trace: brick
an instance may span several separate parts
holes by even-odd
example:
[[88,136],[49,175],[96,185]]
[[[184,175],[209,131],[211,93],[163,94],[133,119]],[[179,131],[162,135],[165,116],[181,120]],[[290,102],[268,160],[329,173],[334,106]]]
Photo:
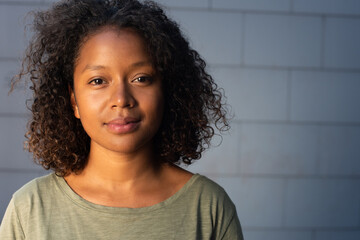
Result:
[[328,18],[326,21],[325,39],[324,50],[324,64],[326,67],[341,68],[353,68],[360,69],[360,33],[359,29],[360,23],[360,19],[334,18]]
[[2,61],[0,64],[0,113],[23,113],[28,112],[26,108],[26,99],[31,99],[30,94],[31,96],[30,90],[25,91],[25,85],[19,83],[11,94],[8,93],[11,87],[11,78],[16,74],[17,74],[20,68],[20,64],[16,62],[6,62]]
[[324,72],[294,71],[292,75],[291,100],[291,120],[304,121],[347,122],[360,122],[360,109],[358,105],[360,98],[359,92],[360,88],[359,73]]
[[240,172],[250,174],[271,174],[300,175],[315,174],[317,156],[318,142],[318,138],[319,132],[316,126],[278,124],[242,124],[240,147],[241,147],[241,155]]
[[45,3],[53,3],[60,2],[60,0],[41,0]]
[[312,240],[310,231],[300,231],[272,230],[262,230],[254,231],[246,230],[248,231],[244,231],[244,238],[247,240],[265,240],[263,239],[270,240],[290,240],[288,239],[295,240]]
[[280,227],[281,225],[283,198],[283,188],[284,184],[282,180],[277,179],[263,178],[259,179],[255,178],[245,178],[235,177],[231,178],[219,177],[214,179],[225,189],[236,206],[240,221],[243,227]]
[[293,180],[288,180],[286,200],[285,221],[285,226],[290,227],[310,227],[314,228],[325,227],[357,227],[359,223],[360,201],[360,191],[358,191],[360,184],[360,180],[323,179],[295,179]]
[[360,131],[360,127],[344,126],[324,126],[320,128],[319,167],[320,173],[326,175],[360,175]]
[[173,10],[169,15],[173,17],[179,23],[181,28],[187,37],[190,38],[190,45],[202,55],[208,63],[217,64],[240,64],[241,58],[241,29],[242,15],[234,13],[205,12],[195,11],[187,11]]
[[9,169],[7,168],[18,169],[40,169],[40,167],[34,164],[32,160],[31,155],[23,149],[23,143],[25,139],[24,135],[26,131],[25,127],[26,125],[26,119],[20,118],[0,117],[0,132],[1,140],[2,144],[0,146],[1,158],[0,165],[0,169],[2,168]]
[[244,49],[245,64],[254,65],[259,65],[289,67],[319,67],[321,62],[321,20],[319,17],[279,15],[249,14],[246,15],[245,34],[245,51]]
[[290,9],[291,3],[290,5],[290,0],[213,0],[213,8],[218,9],[226,9],[251,10],[272,11],[289,11]]
[[40,176],[39,172],[35,171],[31,172],[6,172],[0,171],[0,187],[1,191],[0,198],[0,220],[4,214],[8,204],[11,198],[13,193],[30,180]]
[[[208,0],[183,0],[179,1],[175,0],[153,0],[157,3],[161,4],[162,6],[169,7],[186,7],[203,8],[208,8]],[[57,2],[60,0],[43,0],[46,2]]]
[[359,240],[360,238],[360,231],[321,231],[316,233],[316,237],[315,240],[345,240],[343,239],[350,240]]
[[180,1],[176,0],[156,0],[156,2],[161,4],[167,7],[185,7],[204,8],[208,8],[208,0],[184,0]]
[[293,3],[293,10],[296,12],[319,13],[322,14],[360,14],[360,2],[357,0],[294,0]]
[[240,124],[232,124],[229,132],[225,133],[222,140],[219,136],[214,136],[212,141],[212,145],[210,149],[204,152],[203,157],[198,161],[188,167],[189,171],[201,173],[206,175],[209,174],[237,174],[237,167],[240,155],[238,146],[240,137]]
[[7,34],[0,34],[0,57],[7,58],[18,58],[22,56],[26,46],[31,36],[31,31],[25,31],[25,26],[32,19],[29,14],[27,17],[27,13],[32,10],[39,9],[39,7],[24,6],[18,5],[14,6],[10,6],[2,5],[0,9],[0,22],[2,31]]
[[[16,3],[27,3],[25,4],[32,3],[40,3],[44,1],[45,0],[16,0]],[[2,2],[7,2],[3,4],[9,3],[8,2],[11,2],[11,0],[0,0],[0,4]],[[57,1],[59,0],[55,0],[53,1]]]
[[220,87],[224,88],[225,94],[228,98],[228,102],[231,106],[236,119],[245,120],[286,120],[287,100],[287,71],[271,70],[267,70],[235,68],[213,68],[213,78],[218,82]]

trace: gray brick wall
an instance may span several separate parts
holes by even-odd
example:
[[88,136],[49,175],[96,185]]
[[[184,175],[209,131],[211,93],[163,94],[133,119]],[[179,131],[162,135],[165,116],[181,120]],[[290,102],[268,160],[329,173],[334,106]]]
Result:
[[[180,23],[184,32],[189,38],[191,43],[209,63],[209,70],[225,92],[234,115],[231,131],[225,135],[220,146],[207,151],[202,159],[189,168],[191,171],[203,173],[221,184],[227,191],[236,205],[246,240],[274,239],[279,240],[360,240],[360,21],[360,1],[354,0],[158,0],[166,7],[169,14]],[[26,96],[21,85],[13,95],[7,96],[10,76],[19,69],[19,61],[28,37],[24,35],[23,27],[26,22],[23,17],[29,10],[48,7],[53,0],[22,0],[10,1],[0,0],[0,24],[2,31],[0,38],[0,183],[0,214],[2,215],[13,192],[30,179],[45,174],[40,168],[31,163],[31,156],[21,150],[27,114],[24,104]],[[212,143],[217,146],[222,139],[216,137]]]

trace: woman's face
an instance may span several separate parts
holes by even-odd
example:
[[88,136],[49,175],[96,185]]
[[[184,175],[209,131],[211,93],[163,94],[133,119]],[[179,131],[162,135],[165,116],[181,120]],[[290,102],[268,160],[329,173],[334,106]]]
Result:
[[95,144],[102,148],[121,153],[132,153],[142,148],[151,146],[152,140],[159,128],[162,121],[163,111],[163,104],[162,81],[156,74],[150,58],[146,52],[142,38],[134,31],[127,29],[120,30],[109,28],[105,29],[87,39],[80,49],[79,56],[76,62],[74,72],[74,91],[70,93],[75,116],[80,119],[85,130],[91,139],[91,145]]

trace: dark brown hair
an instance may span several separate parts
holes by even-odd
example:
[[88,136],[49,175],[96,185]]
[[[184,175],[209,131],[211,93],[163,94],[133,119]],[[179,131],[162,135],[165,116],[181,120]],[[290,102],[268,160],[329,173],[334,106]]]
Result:
[[73,172],[79,172],[85,167],[90,147],[90,139],[84,130],[79,120],[75,118],[71,106],[68,86],[73,86],[73,77],[74,63],[82,43],[87,36],[106,26],[114,26],[120,28],[131,28],[138,32],[145,41],[147,50],[152,59],[156,70],[163,80],[165,103],[163,122],[155,138],[155,150],[161,160],[177,163],[191,164],[193,160],[200,158],[202,153],[209,145],[214,132],[214,126],[221,131],[227,130],[229,127],[226,115],[226,106],[223,102],[223,93],[218,88],[209,74],[205,70],[206,64],[196,51],[190,48],[188,42],[183,36],[177,24],[166,16],[163,10],[156,3],[149,1],[142,3],[135,0],[69,0],[57,3],[50,10],[35,12],[34,25],[34,36],[30,43],[23,61],[23,68],[19,75],[13,80],[13,84],[23,79],[30,79],[33,96],[33,100],[31,108],[32,116],[28,124],[26,148],[33,153],[34,159],[46,169],[52,169],[59,175],[63,176]]

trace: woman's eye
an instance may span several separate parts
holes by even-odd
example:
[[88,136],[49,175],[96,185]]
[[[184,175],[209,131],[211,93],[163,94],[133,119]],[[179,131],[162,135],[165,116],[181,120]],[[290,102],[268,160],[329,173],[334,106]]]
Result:
[[151,77],[145,76],[140,76],[142,77],[138,77],[133,80],[133,82],[145,83],[150,82],[151,82],[152,78],[151,80]]
[[95,85],[100,85],[104,83],[104,80],[100,78],[97,78],[92,80],[88,83],[90,84]]

